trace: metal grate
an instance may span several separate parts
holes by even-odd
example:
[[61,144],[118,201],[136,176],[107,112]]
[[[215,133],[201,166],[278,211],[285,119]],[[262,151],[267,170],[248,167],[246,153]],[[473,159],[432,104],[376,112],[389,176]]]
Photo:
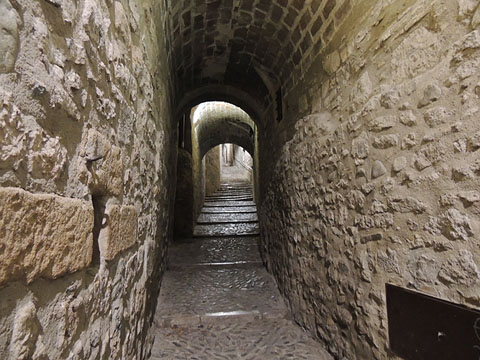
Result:
[[407,360],[480,360],[480,312],[466,307],[392,285],[386,283],[388,321],[390,348],[397,355]]

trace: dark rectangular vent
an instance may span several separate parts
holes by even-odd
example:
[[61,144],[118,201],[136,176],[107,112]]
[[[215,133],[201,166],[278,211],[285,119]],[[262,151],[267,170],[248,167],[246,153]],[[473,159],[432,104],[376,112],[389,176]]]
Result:
[[277,122],[280,122],[283,118],[283,96],[282,89],[280,86],[276,94],[277,115]]
[[391,350],[397,355],[407,360],[480,360],[480,312],[463,306],[392,285],[386,284],[389,340]]

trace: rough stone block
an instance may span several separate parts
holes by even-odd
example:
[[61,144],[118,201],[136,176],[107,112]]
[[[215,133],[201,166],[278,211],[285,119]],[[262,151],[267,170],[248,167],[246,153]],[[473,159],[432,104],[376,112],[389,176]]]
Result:
[[113,260],[117,254],[129,248],[135,244],[137,239],[137,214],[135,208],[132,206],[123,206],[113,205],[106,211],[107,223],[105,228],[100,232],[99,242],[100,250],[102,257],[108,261]]
[[20,20],[17,11],[12,6],[9,0],[0,0],[0,73],[12,71],[15,64],[17,54],[19,45],[18,42],[18,27]]
[[370,131],[377,132],[378,132],[389,129],[395,126],[396,124],[396,117],[392,115],[390,116],[384,116],[371,119],[368,123],[368,127]]
[[25,278],[29,283],[39,277],[56,278],[67,273],[72,273],[88,266],[92,258],[94,216],[92,206],[81,200],[60,197],[55,195],[33,194],[17,188],[0,188],[0,285],[8,281]]
[[90,173],[89,185],[94,193],[109,194],[116,196],[120,196],[123,192],[123,164],[122,153],[120,148],[109,143],[105,137],[95,130],[90,129],[84,141],[84,154]]

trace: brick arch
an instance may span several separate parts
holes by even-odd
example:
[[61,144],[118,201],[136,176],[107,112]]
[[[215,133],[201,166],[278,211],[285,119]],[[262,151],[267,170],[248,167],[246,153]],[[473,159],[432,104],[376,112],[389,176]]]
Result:
[[254,122],[246,112],[234,105],[223,102],[207,102],[199,105],[195,111],[194,118],[193,130],[197,136],[201,159],[211,148],[224,143],[233,143],[242,147],[246,150],[253,156],[254,152]]

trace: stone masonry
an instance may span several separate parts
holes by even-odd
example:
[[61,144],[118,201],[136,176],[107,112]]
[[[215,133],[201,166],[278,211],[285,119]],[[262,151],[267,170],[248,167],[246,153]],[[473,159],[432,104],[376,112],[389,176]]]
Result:
[[280,146],[272,174],[261,179],[269,184],[260,208],[263,239],[263,256],[288,301],[296,319],[318,337],[337,359],[377,359],[396,358],[388,350],[385,283],[391,283],[480,309],[480,240],[479,131],[480,32],[478,28],[479,2],[459,1],[411,1],[411,6],[399,9],[398,2],[379,2],[367,18],[351,23],[350,29],[338,34],[326,51],[329,55],[319,59],[323,73],[308,73],[288,95],[286,100],[290,107],[289,140]]
[[[152,324],[176,213],[178,226],[195,223],[204,198],[203,154],[235,135],[241,135],[253,157],[254,196],[259,210],[262,260],[274,277],[296,321],[326,347],[335,359],[397,359],[389,350],[384,283],[393,283],[480,310],[480,122],[480,4],[473,0],[0,0],[0,359],[148,359],[154,338]],[[213,126],[191,147],[176,149],[180,119],[190,119],[191,110],[205,101],[227,101],[243,110],[238,133]],[[184,190],[185,208],[175,208],[175,194]]]
[[167,181],[174,173],[175,145],[167,134],[175,132],[171,121],[170,82],[156,73],[168,72],[164,38],[149,19],[166,15],[165,9],[145,1],[73,0],[0,0],[0,359],[138,359],[147,357],[153,339],[148,335],[164,266],[170,219],[170,195],[175,183]]

